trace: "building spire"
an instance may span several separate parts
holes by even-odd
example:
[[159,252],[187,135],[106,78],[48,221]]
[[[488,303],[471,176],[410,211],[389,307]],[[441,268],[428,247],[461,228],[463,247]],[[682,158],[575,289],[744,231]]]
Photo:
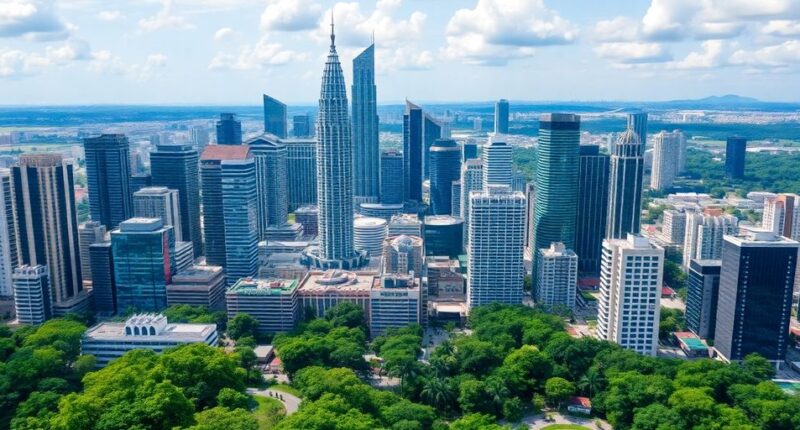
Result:
[[334,18],[334,10],[332,6],[331,11],[331,25],[330,23],[331,29],[331,36],[330,34],[331,42],[331,48],[334,49],[335,47],[335,39]]

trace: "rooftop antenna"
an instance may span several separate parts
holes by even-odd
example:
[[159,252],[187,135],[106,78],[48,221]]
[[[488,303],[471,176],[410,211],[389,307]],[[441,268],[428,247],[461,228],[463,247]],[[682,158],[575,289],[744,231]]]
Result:
[[371,44],[374,45],[375,41],[375,31],[373,28],[372,33],[371,40]]
[[331,37],[330,35],[331,41],[331,47],[335,46],[335,41],[334,22],[334,9],[332,6],[331,11]]

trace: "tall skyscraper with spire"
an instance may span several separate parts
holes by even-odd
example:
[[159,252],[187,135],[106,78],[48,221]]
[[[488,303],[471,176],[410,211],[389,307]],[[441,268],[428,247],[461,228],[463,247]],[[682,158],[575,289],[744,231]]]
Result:
[[642,185],[644,166],[644,146],[635,130],[630,128],[617,139],[611,156],[610,171],[609,198],[608,203],[606,238],[615,239],[625,239],[628,233],[638,234],[640,230],[640,222],[642,203]]
[[378,133],[378,121],[376,95],[374,43],[353,59],[352,112],[352,126],[354,151],[353,155],[354,191],[356,200],[360,202],[377,202],[379,198],[380,185],[379,170],[379,161],[380,155]]
[[335,46],[333,19],[331,25],[331,44],[322,79],[317,122],[317,187],[319,212],[318,225],[318,234],[319,246],[309,250],[308,255],[312,265],[321,268],[339,268],[348,269],[360,266],[364,261],[366,253],[355,251],[353,233],[353,181],[352,177],[353,143],[351,136],[351,126],[348,114],[348,104],[344,76]]

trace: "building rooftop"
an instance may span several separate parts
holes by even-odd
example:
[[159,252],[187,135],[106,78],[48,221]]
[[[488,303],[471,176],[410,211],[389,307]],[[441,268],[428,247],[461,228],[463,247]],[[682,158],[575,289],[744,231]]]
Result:
[[381,228],[387,226],[387,222],[384,218],[368,217],[361,217],[357,218],[354,218],[354,228]]
[[171,191],[169,188],[161,186],[151,186],[142,188],[134,193],[135,196],[148,195],[160,195],[167,194]]
[[373,280],[372,287],[373,290],[388,289],[419,289],[419,278],[410,275],[394,274],[386,274],[382,276],[375,276]]
[[340,270],[330,270],[326,271],[315,271],[309,272],[300,284],[300,294],[316,294],[328,292],[349,293],[361,293],[370,291],[376,273],[370,272],[355,272]]
[[217,160],[221,161],[230,160],[245,160],[250,158],[250,148],[246,145],[208,145],[202,153],[201,160]]
[[210,265],[193,265],[179,272],[172,277],[172,284],[183,283],[189,283],[208,282],[221,275],[222,275],[223,271],[222,267]]
[[425,225],[434,226],[446,226],[463,224],[463,219],[459,217],[456,217],[448,215],[434,215],[432,216],[425,216],[424,221]]
[[118,230],[122,232],[152,232],[163,228],[163,222],[161,218],[155,218],[136,217],[120,222]]
[[752,246],[757,247],[769,246],[778,247],[798,247],[800,244],[796,241],[776,234],[769,230],[751,227],[742,230],[742,234],[738,235],[728,235],[724,236],[724,240],[735,244],[742,247]]
[[290,294],[294,292],[298,285],[298,280],[277,279],[242,278],[229,288],[226,294],[261,296],[272,296]]
[[[100,323],[88,329],[84,336],[84,340],[95,341],[124,341],[129,342],[134,341],[149,342],[204,342],[210,333],[217,330],[216,324],[172,324],[168,322],[165,316],[158,314],[139,314],[130,318],[125,322],[106,322]],[[157,334],[138,335],[134,334],[126,334],[126,327],[139,327],[146,328],[159,326]]]

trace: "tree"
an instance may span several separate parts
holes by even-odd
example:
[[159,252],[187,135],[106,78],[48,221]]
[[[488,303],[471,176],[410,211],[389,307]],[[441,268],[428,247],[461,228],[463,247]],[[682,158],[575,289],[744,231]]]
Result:
[[250,315],[245,313],[239,313],[230,320],[228,324],[228,336],[236,341],[240,338],[248,336],[253,338],[257,337],[258,321]]
[[771,380],[776,375],[775,367],[765,358],[756,353],[751,353],[745,357],[742,363],[743,369],[759,380]]
[[494,406],[486,392],[484,383],[480,381],[472,379],[468,379],[461,382],[459,389],[458,404],[463,413],[482,413],[495,414]]
[[452,423],[449,430],[508,430],[509,427],[497,425],[495,421],[495,418],[490,415],[482,414],[467,414]]
[[329,321],[334,327],[362,328],[366,329],[366,320],[364,310],[359,306],[353,303],[347,302],[343,302],[328,309],[325,314],[325,319]]
[[681,421],[681,417],[676,412],[661,404],[656,403],[636,410],[631,430],[682,430]]
[[545,384],[545,394],[549,403],[560,408],[567,399],[575,393],[575,387],[573,383],[563,378],[557,377],[552,377],[547,380]]
[[595,368],[590,368],[581,378],[578,383],[578,388],[585,394],[591,397],[596,393],[602,390],[605,384],[605,380],[601,372],[600,372]]
[[[257,356],[252,348],[248,347],[237,346],[235,349],[235,352],[238,359],[239,366],[243,368],[246,372],[247,378],[249,381],[253,368],[257,362]],[[260,379],[259,375],[256,376]]]
[[224,407],[215,407],[200,412],[195,415],[195,420],[197,423],[186,430],[217,430],[221,429],[228,430],[258,430],[258,423],[251,413],[242,409],[237,409],[231,410]]
[[692,388],[684,388],[676,391],[669,397],[669,404],[674,412],[681,418],[685,428],[689,428],[703,422],[707,419],[712,419],[715,414],[715,400],[709,395],[710,389]]
[[231,410],[236,409],[242,409],[249,410],[252,401],[251,398],[247,395],[230,388],[224,387],[218,393],[216,399],[218,405],[227,408]]
[[523,418],[524,414],[524,410],[522,402],[519,397],[513,397],[504,401],[502,409],[503,416],[509,421],[514,422],[518,422]]
[[454,395],[450,386],[445,379],[438,377],[432,377],[424,380],[422,389],[420,393],[420,397],[424,402],[440,411],[446,411],[450,409],[454,399]]
[[86,326],[77,321],[64,319],[54,319],[46,322],[37,328],[33,333],[26,337],[23,343],[24,347],[40,348],[41,347],[53,347],[64,353],[64,358],[69,361],[76,359],[80,353],[80,341],[83,335],[86,330]]

